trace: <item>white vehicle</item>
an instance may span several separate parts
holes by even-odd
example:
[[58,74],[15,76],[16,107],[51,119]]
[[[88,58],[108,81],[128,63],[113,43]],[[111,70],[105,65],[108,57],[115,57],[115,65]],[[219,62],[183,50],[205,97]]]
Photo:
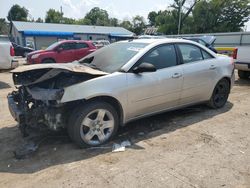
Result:
[[233,58],[237,59],[235,61],[235,67],[238,71],[238,74],[241,79],[246,79],[250,77],[250,46],[240,46],[239,48],[238,46],[236,57]]
[[17,61],[14,61],[14,49],[11,43],[12,42],[4,41],[0,41],[0,70],[3,69],[11,69],[17,67],[18,65]]

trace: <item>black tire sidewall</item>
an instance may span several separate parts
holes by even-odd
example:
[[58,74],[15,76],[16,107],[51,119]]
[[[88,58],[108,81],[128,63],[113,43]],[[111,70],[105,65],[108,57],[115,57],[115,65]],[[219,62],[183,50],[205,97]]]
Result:
[[42,61],[43,64],[55,63],[55,61],[51,59],[45,59],[43,60]]
[[[107,110],[113,115],[114,121],[114,129],[111,135],[108,140],[107,140],[101,144],[100,145],[104,144],[114,137],[118,129],[119,125],[119,118],[115,108],[108,103],[99,101],[95,101],[87,103],[80,107],[77,107],[73,112],[68,123],[68,132],[70,137],[78,146],[82,148],[91,147],[96,147],[92,145],[90,145],[83,140],[80,133],[81,124],[84,118],[92,111],[98,109],[103,109]],[[98,145],[97,145],[95,146],[100,146]]]
[[[216,85],[214,89],[212,97],[211,97],[209,105],[213,108],[217,109],[218,108],[222,108],[226,103],[228,99],[230,91],[230,83],[225,79],[223,79],[219,81]],[[224,103],[220,105],[216,104],[214,100],[216,89],[220,84],[223,84],[226,88],[227,86],[227,94],[226,99]]]

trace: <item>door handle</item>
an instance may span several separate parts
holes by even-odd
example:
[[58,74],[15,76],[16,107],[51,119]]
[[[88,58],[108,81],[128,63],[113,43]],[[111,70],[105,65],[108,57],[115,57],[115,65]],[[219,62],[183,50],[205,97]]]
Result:
[[212,70],[216,69],[216,66],[215,65],[211,65],[209,69]]
[[175,73],[172,77],[173,78],[179,78],[183,75],[179,73]]

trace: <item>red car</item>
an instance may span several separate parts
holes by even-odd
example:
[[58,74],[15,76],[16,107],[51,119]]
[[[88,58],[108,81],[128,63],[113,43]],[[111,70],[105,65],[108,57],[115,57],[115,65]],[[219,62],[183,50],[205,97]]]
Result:
[[56,42],[50,46],[45,50],[40,50],[32,52],[27,55],[27,63],[29,64],[50,63],[66,63],[78,60],[95,51],[97,49],[91,41],[70,40],[66,40],[64,41]]

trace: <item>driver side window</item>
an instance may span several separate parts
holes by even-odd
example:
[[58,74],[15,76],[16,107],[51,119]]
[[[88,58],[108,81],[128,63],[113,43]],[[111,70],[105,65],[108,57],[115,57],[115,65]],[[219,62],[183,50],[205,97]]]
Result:
[[65,43],[59,46],[61,47],[58,48],[62,48],[64,50],[70,50],[75,49],[75,43]]
[[149,63],[155,66],[157,70],[169,67],[176,66],[177,64],[177,59],[174,45],[170,44],[171,45],[163,45],[158,47],[154,49],[150,52],[145,55],[144,56],[139,62],[141,62],[138,64],[145,63]]

